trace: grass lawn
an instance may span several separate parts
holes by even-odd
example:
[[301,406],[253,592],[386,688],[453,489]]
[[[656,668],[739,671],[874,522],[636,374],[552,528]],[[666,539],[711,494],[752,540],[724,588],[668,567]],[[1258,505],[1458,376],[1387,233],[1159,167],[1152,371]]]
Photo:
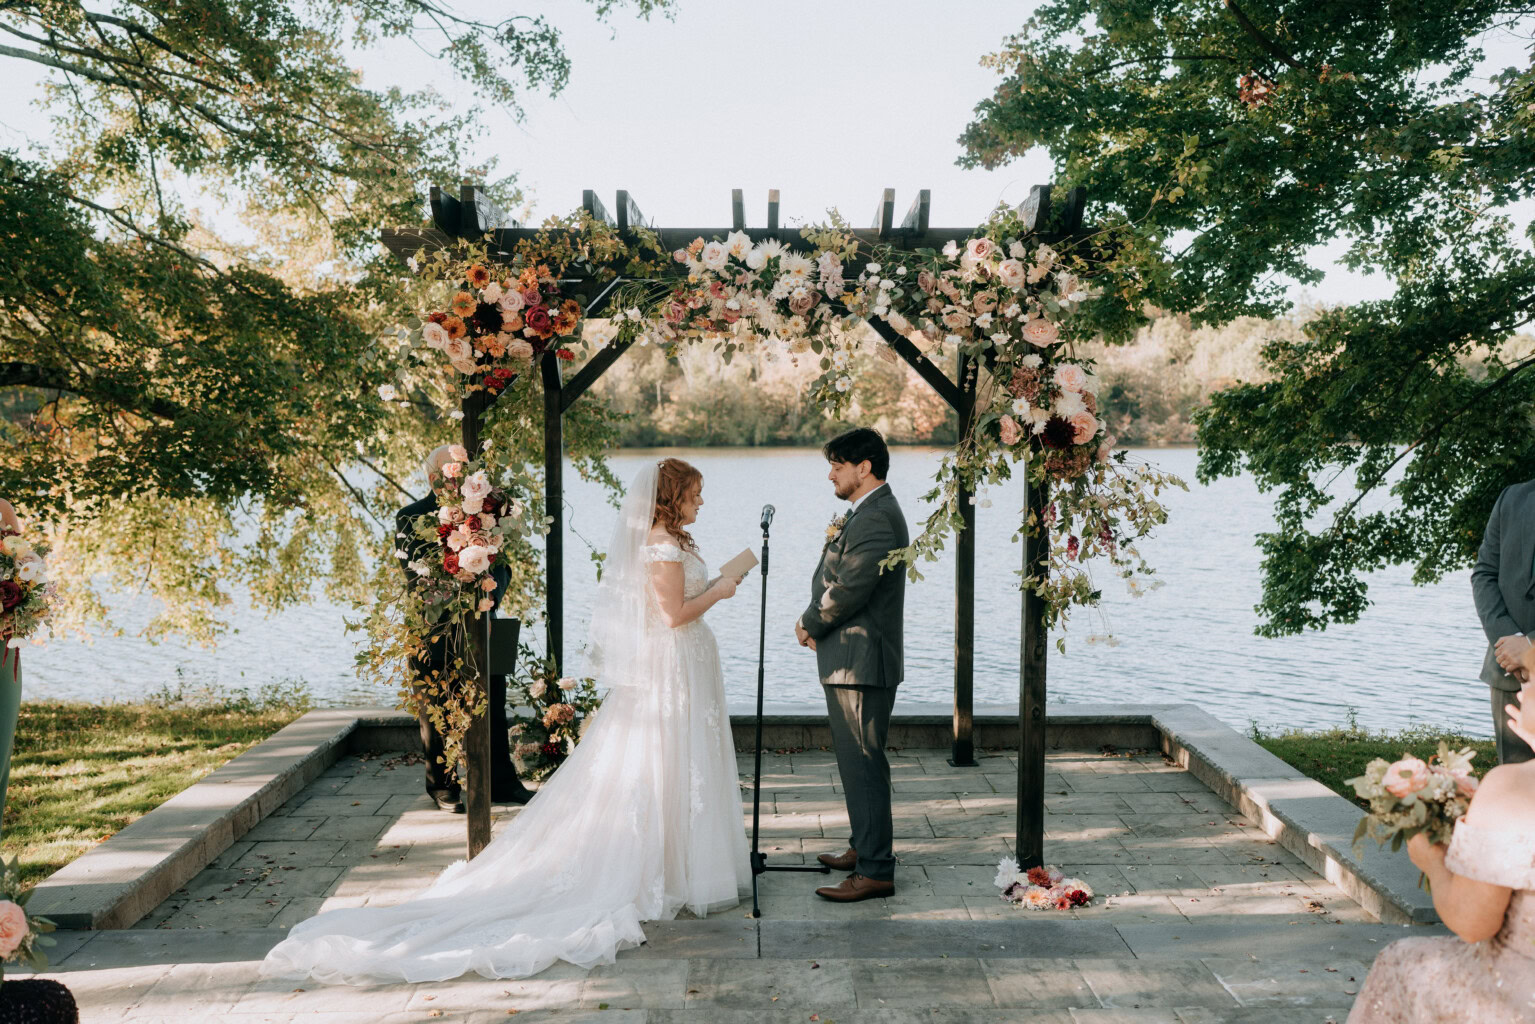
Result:
[[1442,739],[1453,749],[1471,747],[1475,752],[1473,766],[1478,777],[1498,763],[1492,739],[1480,739],[1423,729],[1409,730],[1398,734],[1373,733],[1357,728],[1339,728],[1320,732],[1290,732],[1278,735],[1257,734],[1252,737],[1266,749],[1310,777],[1364,807],[1345,780],[1362,775],[1368,762],[1376,758],[1394,761],[1409,753],[1425,760],[1436,751]]
[[142,703],[93,704],[44,702],[22,704],[0,840],[0,851],[8,860],[19,857],[21,877],[28,888],[299,716],[308,706],[307,697],[290,692],[265,692],[261,697],[209,695],[191,699],[173,693]]

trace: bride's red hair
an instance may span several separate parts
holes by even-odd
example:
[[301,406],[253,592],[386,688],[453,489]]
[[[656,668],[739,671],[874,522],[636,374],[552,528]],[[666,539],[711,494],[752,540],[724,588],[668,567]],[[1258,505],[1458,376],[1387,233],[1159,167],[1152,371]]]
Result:
[[691,550],[694,546],[693,539],[683,527],[681,505],[702,481],[702,474],[697,468],[680,459],[669,457],[659,461],[654,525],[660,525],[686,549]]

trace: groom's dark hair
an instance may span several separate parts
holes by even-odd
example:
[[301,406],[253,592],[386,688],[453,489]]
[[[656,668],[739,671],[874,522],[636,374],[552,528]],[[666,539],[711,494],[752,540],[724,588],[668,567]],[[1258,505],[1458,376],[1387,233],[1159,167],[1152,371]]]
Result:
[[872,476],[880,480],[886,479],[889,467],[889,452],[884,439],[878,431],[871,428],[855,428],[840,434],[826,442],[823,448],[823,454],[829,462],[856,464],[866,460],[870,462]]

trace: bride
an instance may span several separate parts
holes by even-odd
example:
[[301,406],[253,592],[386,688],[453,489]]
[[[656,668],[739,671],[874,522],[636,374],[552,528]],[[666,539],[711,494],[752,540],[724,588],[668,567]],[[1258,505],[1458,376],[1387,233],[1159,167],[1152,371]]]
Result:
[[448,867],[426,890],[402,905],[336,909],[295,925],[261,965],[264,976],[312,978],[328,983],[419,982],[451,979],[472,970],[492,979],[534,975],[560,959],[585,968],[614,961],[616,951],[643,943],[642,921],[672,919],[683,906],[700,916],[736,904],[751,881],[733,750],[715,636],[701,618],[711,606],[734,595],[737,578],[712,581],[687,529],[703,504],[701,473],[683,460],[668,458],[644,468],[629,489],[603,570],[593,614],[589,668],[608,696],[568,760],[477,858]]

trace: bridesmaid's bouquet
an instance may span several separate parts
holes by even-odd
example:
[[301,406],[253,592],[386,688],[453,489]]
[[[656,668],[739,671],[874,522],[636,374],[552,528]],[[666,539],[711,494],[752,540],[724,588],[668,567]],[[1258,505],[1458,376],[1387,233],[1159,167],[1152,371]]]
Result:
[[32,891],[23,892],[19,871],[19,857],[8,861],[0,860],[0,973],[4,962],[19,962],[36,971],[46,969],[49,960],[42,948],[54,945],[54,940],[47,934],[55,929],[53,923],[45,918],[27,913],[25,908]]
[[5,639],[7,648],[21,647],[21,640],[32,635],[47,615],[51,589],[43,556],[47,546],[33,543],[15,531],[0,530],[0,637]]
[[1389,841],[1394,852],[1413,836],[1423,832],[1434,844],[1448,844],[1456,821],[1464,815],[1477,788],[1478,780],[1472,772],[1473,749],[1467,748],[1452,752],[1442,740],[1436,753],[1427,762],[1409,754],[1394,763],[1378,757],[1367,765],[1365,774],[1347,781],[1361,799],[1367,801],[1370,813],[1361,819],[1354,837],[1355,848],[1367,834],[1383,845]]

